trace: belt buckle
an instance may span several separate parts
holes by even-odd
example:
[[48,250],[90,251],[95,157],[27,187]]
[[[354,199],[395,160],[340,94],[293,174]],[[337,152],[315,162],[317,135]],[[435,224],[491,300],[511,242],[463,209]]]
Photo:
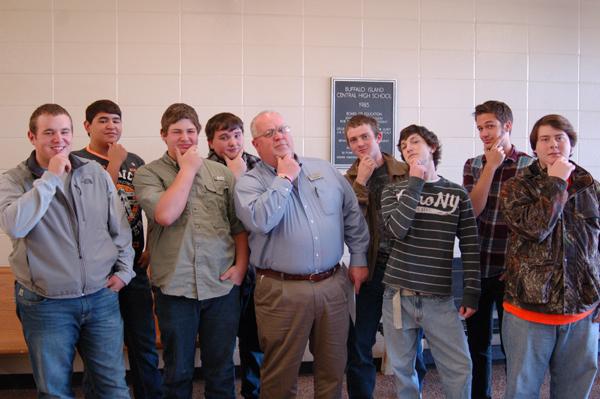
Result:
[[313,280],[313,276],[315,276],[319,273],[311,273],[308,278],[309,281],[314,283],[315,282],[317,281],[315,280]]

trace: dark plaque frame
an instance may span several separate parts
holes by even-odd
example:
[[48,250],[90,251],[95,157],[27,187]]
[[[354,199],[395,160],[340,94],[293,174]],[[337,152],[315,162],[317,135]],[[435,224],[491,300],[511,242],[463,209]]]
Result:
[[344,132],[345,123],[355,114],[364,114],[374,117],[378,122],[383,137],[380,144],[381,150],[394,156],[394,147],[396,143],[396,80],[331,78],[331,160],[335,167],[342,169],[349,168],[356,158],[348,148]]

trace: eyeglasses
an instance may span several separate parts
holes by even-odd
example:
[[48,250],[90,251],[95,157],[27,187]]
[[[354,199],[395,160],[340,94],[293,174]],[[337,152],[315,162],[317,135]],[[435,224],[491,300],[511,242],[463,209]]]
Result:
[[290,126],[284,125],[283,125],[276,128],[269,129],[265,131],[260,135],[257,137],[264,137],[268,139],[271,139],[275,134],[277,132],[283,135],[287,134],[291,132],[291,130]]

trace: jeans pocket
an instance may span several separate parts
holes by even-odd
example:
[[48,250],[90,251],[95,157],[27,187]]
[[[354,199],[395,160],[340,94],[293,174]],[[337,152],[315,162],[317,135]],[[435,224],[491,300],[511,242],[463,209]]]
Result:
[[15,295],[16,301],[20,304],[27,306],[32,306],[46,302],[48,298],[42,296],[26,288],[22,285],[16,281],[15,286]]

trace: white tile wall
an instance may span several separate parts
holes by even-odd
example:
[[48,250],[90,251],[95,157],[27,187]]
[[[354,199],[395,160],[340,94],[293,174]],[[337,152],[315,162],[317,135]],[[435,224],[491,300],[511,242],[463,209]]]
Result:
[[475,79],[498,80],[510,80],[527,81],[528,61],[527,54],[523,53],[491,52],[485,51],[477,51],[475,58]]
[[243,75],[243,62],[244,52],[242,44],[214,43],[190,44],[185,43],[181,45],[181,70],[183,74],[202,74],[213,75],[217,74],[232,75]]
[[40,42],[47,43],[52,41],[52,15],[50,11],[4,11],[0,13],[0,42],[23,43]]
[[298,45],[244,45],[243,61],[244,75],[271,76],[302,76],[303,69],[303,48]]
[[425,49],[448,50],[472,50],[474,47],[474,24],[470,23],[455,22],[423,21],[421,24],[421,48]]
[[477,0],[475,3],[475,10],[476,20],[480,23],[518,24],[527,24],[528,20],[528,14],[526,11],[526,2],[515,0],[507,0],[500,2],[496,0]]
[[117,69],[117,55],[115,43],[78,43],[66,42],[64,43],[56,43],[54,46],[54,73],[61,74],[67,73],[74,74],[116,73]]
[[473,53],[469,51],[427,50],[423,50],[420,57],[421,65],[421,77],[426,78],[453,79],[472,79],[474,70]]
[[181,63],[180,60],[180,46],[176,44],[129,43],[124,43],[119,45],[118,50],[118,69],[119,73],[128,74],[133,74],[137,73],[144,74],[178,74]]
[[57,42],[104,43],[114,43],[116,39],[116,16],[115,12],[93,11],[93,23],[90,23],[90,11],[85,11],[57,10],[53,13],[54,40]]
[[400,19],[379,18],[377,19],[365,19],[363,23],[363,28],[364,46],[367,48],[387,48],[411,50],[415,50],[419,48],[419,25],[417,21]]
[[418,18],[419,0],[365,0],[363,4],[364,17],[391,18],[397,18],[412,19],[416,20]]
[[425,21],[450,21],[473,22],[475,13],[474,2],[473,0],[457,0],[453,1],[437,0],[421,0],[421,19]]
[[580,43],[580,51],[582,55],[600,56],[600,40],[597,39],[600,37],[600,27],[592,28],[585,27],[580,29],[581,40]]
[[[439,134],[445,151],[440,171],[451,180],[460,181],[464,159],[482,151],[472,118],[473,105],[489,99],[502,99],[512,106],[515,119],[512,137],[519,147],[526,148],[529,129],[538,117],[550,112],[564,113],[578,129],[581,140],[575,158],[592,172],[600,172],[600,166],[593,153],[600,140],[600,5],[596,0],[345,0],[112,0],[101,2],[90,0],[3,0],[0,4],[0,113],[4,125],[0,137],[0,169],[9,168],[25,157],[31,147],[25,137],[28,115],[39,104],[52,101],[64,104],[73,114],[76,132],[75,144],[82,147],[87,140],[81,125],[86,104],[102,96],[119,101],[124,111],[124,145],[149,161],[161,155],[165,147],[159,136],[159,122],[166,105],[183,100],[196,107],[203,123],[215,113],[227,110],[243,116],[248,131],[250,119],[262,109],[279,109],[293,128],[297,151],[301,154],[330,158],[330,82],[331,76],[397,79],[397,130],[411,123],[423,123]],[[0,238],[0,264],[6,263],[6,242]],[[249,133],[245,141],[252,152]]]
[[304,56],[305,60],[304,65],[304,74],[309,77],[318,76],[329,77],[333,76],[352,77],[360,77],[362,69],[362,49],[359,47],[329,47],[305,46]]
[[580,60],[580,82],[589,82],[600,83],[600,56],[595,56],[581,55]]
[[[99,98],[116,98],[116,76],[113,74],[57,74],[54,78],[54,84],[55,90],[54,101],[65,106],[79,106],[84,107]],[[78,90],[71,90],[74,86]]]
[[527,26],[511,24],[500,24],[478,23],[476,27],[475,42],[476,40],[476,50],[482,51],[520,53],[526,53],[528,49],[528,39]]
[[52,48],[46,43],[26,43],[0,42],[0,54],[2,54],[2,60],[0,63],[0,74],[27,73],[25,74],[48,73],[52,73]]
[[416,79],[419,75],[419,56],[418,50],[386,49],[371,48],[365,48],[363,52],[363,75],[376,78],[379,77],[402,79],[411,78]]

